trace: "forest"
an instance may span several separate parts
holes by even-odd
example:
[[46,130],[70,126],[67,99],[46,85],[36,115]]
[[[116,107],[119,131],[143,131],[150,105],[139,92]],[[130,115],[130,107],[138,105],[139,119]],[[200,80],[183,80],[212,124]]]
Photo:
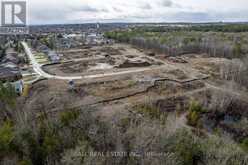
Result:
[[[184,54],[197,53],[205,53],[211,57],[239,58],[243,57],[248,53],[248,49],[247,47],[248,43],[246,30],[241,30],[248,27],[245,25],[233,26],[235,25],[221,26],[211,26],[204,26],[203,28],[199,26],[195,26],[187,28],[169,28],[169,30],[164,29],[160,27],[155,27],[151,28],[147,27],[139,28],[134,28],[129,30],[123,31],[116,31],[106,32],[105,35],[107,38],[111,38],[119,41],[129,43],[137,46],[141,48],[148,49],[152,50],[156,52],[163,53],[169,56],[175,56]],[[237,34],[235,29],[239,29],[236,31],[243,31]],[[223,29],[219,32],[218,28]]]

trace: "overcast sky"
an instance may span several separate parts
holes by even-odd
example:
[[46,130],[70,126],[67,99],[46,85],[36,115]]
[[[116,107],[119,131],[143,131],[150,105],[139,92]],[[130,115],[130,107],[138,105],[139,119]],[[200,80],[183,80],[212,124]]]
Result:
[[145,0],[28,0],[29,16],[29,24],[46,24],[69,23],[107,22],[207,22],[226,21],[230,22],[239,21],[248,21],[248,0],[149,0],[151,1]]

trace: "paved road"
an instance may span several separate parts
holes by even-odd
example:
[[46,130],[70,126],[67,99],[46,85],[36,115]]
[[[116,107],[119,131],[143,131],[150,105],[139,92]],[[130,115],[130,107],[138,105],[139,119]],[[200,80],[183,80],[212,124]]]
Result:
[[[33,54],[28,46],[26,42],[22,42],[22,44],[24,48],[25,52],[30,60],[30,61],[35,72],[39,75],[45,78],[52,79],[69,80],[89,79],[97,78],[101,78],[111,76],[122,75],[132,73],[144,72],[145,71],[157,69],[165,67],[169,67],[167,63],[166,65],[168,66],[162,65],[164,66],[155,67],[143,68],[139,68],[134,70],[122,71],[118,72],[114,72],[99,74],[83,76],[71,77],[58,76],[49,74],[43,71],[41,65],[42,67],[42,65],[38,63]],[[158,61],[161,62],[161,60]]]
[[46,78],[50,79],[54,79],[69,80],[75,80],[84,78],[82,76],[74,77],[65,77],[53,75],[47,73],[43,71],[41,67],[42,65],[38,63],[33,54],[28,46],[26,42],[22,42],[22,44],[24,48],[25,52],[27,55],[29,59],[32,64],[32,66],[35,72],[39,75]]

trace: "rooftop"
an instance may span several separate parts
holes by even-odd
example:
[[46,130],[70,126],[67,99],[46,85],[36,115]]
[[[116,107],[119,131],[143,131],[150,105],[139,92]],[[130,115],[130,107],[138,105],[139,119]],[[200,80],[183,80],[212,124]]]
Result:
[[9,81],[16,81],[22,78],[22,76],[20,70],[16,68],[13,68],[0,66],[0,81],[4,81],[2,82]]

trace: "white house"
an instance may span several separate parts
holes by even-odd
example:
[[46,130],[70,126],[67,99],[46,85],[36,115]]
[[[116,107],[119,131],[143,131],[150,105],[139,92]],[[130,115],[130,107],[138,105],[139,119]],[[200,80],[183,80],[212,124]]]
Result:
[[48,56],[50,60],[54,63],[58,63],[60,61],[60,57],[59,56],[55,51],[49,51]]
[[11,83],[11,84],[14,88],[16,93],[20,95],[23,93],[24,86],[23,81],[24,80],[20,80],[16,81]]

